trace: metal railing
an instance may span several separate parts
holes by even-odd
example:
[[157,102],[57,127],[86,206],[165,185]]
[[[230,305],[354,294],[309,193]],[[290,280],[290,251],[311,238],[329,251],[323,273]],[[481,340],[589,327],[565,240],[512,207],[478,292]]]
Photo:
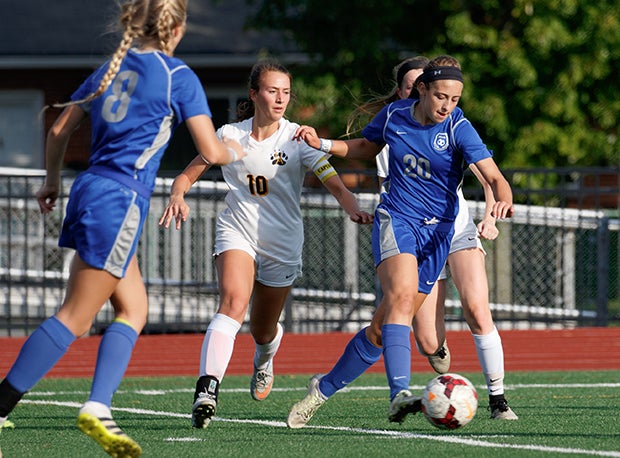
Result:
[[[492,310],[498,327],[570,327],[582,325],[604,326],[618,321],[618,235],[620,228],[617,205],[609,209],[597,204],[585,209],[579,202],[608,203],[614,196],[614,185],[576,189],[575,180],[562,184],[557,179],[558,171],[551,189],[537,178],[538,187],[530,189],[515,187],[516,214],[513,220],[499,222],[500,236],[495,242],[485,243]],[[303,276],[296,281],[283,316],[283,322],[288,332],[354,331],[368,323],[380,296],[373,265],[370,243],[371,226],[360,226],[350,222],[333,197],[321,189],[307,188],[301,197],[305,234]],[[212,258],[216,216],[224,207],[223,200],[227,187],[215,172],[195,185],[187,197],[192,213],[181,231],[160,229],[157,222],[167,202],[171,179],[159,178],[151,203],[151,208],[138,249],[138,256],[149,297],[149,319],[145,332],[203,332],[218,306],[217,280]],[[39,171],[0,170],[0,335],[27,335],[44,319],[56,311],[62,300],[72,251],[58,248],[57,241],[72,177],[64,177],[57,211],[42,217],[33,196],[44,178]],[[456,290],[449,279],[446,319],[450,328],[464,328],[464,323]],[[362,208],[371,212],[379,199],[376,193],[367,186],[355,190]],[[484,209],[478,187],[473,185],[465,189],[476,220]],[[112,316],[111,306],[105,305],[95,321],[92,332],[97,333],[107,326]],[[519,184],[527,171],[509,171],[507,176]],[[371,181],[373,176],[356,174],[361,183]]]

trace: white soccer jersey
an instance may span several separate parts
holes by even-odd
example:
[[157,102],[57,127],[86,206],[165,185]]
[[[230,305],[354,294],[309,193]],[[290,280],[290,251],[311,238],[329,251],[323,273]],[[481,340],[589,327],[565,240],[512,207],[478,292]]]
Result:
[[293,141],[293,136],[299,125],[285,119],[281,120],[278,130],[270,137],[260,142],[251,137],[252,118],[238,123],[224,125],[218,131],[218,136],[238,141],[244,148],[248,154],[244,159],[222,167],[223,175],[230,189],[225,200],[228,208],[221,213],[218,220],[218,228],[237,231],[254,247],[257,253],[285,263],[300,263],[304,238],[300,202],[303,181],[308,169],[325,157],[324,153],[309,146],[304,142]]
[[[468,204],[463,194],[462,187],[459,187],[457,191],[457,195],[459,203],[459,208],[457,216],[454,223],[454,235],[452,240],[452,244],[450,252],[458,251],[464,248],[458,248],[454,246],[457,240],[463,237],[466,237],[472,239],[477,237],[477,228],[470,213]],[[474,241],[473,246],[477,245]]]
[[389,155],[389,146],[385,145],[381,151],[376,157],[377,176],[385,179],[388,175],[388,171],[389,167],[388,163]]

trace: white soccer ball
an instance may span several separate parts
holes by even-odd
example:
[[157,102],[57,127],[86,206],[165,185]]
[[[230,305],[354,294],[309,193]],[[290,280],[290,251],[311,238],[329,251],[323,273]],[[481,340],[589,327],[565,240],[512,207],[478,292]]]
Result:
[[422,411],[429,422],[440,429],[458,429],[470,422],[476,413],[478,405],[478,396],[475,387],[468,379],[458,374],[449,373],[438,376],[429,381],[422,396]]

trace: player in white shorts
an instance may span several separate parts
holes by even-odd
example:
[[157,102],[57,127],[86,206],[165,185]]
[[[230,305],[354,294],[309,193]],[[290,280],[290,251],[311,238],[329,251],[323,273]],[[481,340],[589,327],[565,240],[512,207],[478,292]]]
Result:
[[[516,420],[517,416],[505,402],[503,381],[504,377],[504,355],[501,339],[492,319],[489,302],[488,283],[484,260],[486,254],[480,239],[494,240],[499,233],[489,210],[494,202],[492,190],[473,166],[471,169],[483,185],[486,203],[485,214],[481,222],[477,226],[474,222],[461,188],[457,191],[459,210],[454,223],[454,233],[451,243],[447,264],[460,297],[464,315],[473,335],[478,357],[487,385],[490,399],[491,417],[495,419]],[[439,373],[447,373],[450,367],[450,352],[446,342],[445,321],[445,307],[447,273],[445,265],[434,288],[426,298],[412,321],[417,347],[421,354],[427,357],[432,367]],[[393,92],[392,100],[410,97],[415,81],[422,72],[426,58],[418,57],[402,61],[395,69],[396,88]],[[388,174],[388,146],[386,146],[376,158],[377,172],[380,188]],[[384,103],[391,101],[387,97]]]
[[[344,185],[322,152],[292,138],[299,126],[283,118],[290,99],[291,78],[289,72],[277,62],[268,60],[257,63],[252,70],[249,81],[250,104],[237,110],[240,122],[225,125],[218,130],[219,137],[238,141],[249,154],[232,167],[222,167],[224,178],[230,189],[225,200],[227,207],[218,217],[214,253],[218,276],[220,305],[207,329],[201,352],[200,371],[192,408],[192,425],[197,428],[206,428],[215,412],[219,388],[232,354],[235,337],[244,321],[250,300],[250,330],[255,340],[254,370],[249,390],[255,400],[262,401],[269,395],[273,381],[273,360],[282,339],[283,330],[278,321],[295,278],[302,273],[303,223],[300,205],[302,186],[307,172],[310,168],[337,200],[352,220],[358,223],[372,223],[372,215],[361,211],[354,196]],[[159,223],[168,227],[174,217],[178,229],[190,210],[182,197],[208,166],[199,156],[176,178],[171,191],[171,199]]]

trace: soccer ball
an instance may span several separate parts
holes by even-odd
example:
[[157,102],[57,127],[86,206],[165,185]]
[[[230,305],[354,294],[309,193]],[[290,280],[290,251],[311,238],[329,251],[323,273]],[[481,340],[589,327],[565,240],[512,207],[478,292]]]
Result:
[[476,413],[478,405],[478,396],[475,388],[469,380],[459,374],[447,373],[436,377],[429,381],[422,396],[422,411],[429,422],[440,429],[458,429],[469,423]]

